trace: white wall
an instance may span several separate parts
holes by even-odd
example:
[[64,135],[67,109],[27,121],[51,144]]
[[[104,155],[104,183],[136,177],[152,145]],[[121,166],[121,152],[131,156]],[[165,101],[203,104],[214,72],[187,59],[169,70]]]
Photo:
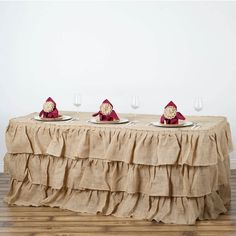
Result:
[[234,141],[236,144],[236,109],[235,105],[236,81],[236,2],[210,2],[206,3],[196,2],[94,2],[41,2],[0,2],[0,157],[0,169],[5,151],[4,138],[4,132],[9,118],[40,110],[44,99],[51,95],[58,102],[60,110],[74,110],[72,103],[73,93],[78,91],[83,94],[82,111],[96,111],[99,104],[103,98],[110,98],[118,112],[130,112],[130,94],[139,94],[142,102],[139,112],[160,114],[164,105],[172,99],[179,105],[179,109],[185,114],[196,114],[192,106],[194,96],[203,96],[205,108],[200,114],[207,115],[223,115],[227,116],[231,124]]

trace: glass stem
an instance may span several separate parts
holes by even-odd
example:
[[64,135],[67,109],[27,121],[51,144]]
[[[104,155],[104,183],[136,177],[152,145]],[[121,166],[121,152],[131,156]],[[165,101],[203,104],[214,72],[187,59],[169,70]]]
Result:
[[79,118],[79,106],[76,106],[76,112],[75,119],[78,120]]

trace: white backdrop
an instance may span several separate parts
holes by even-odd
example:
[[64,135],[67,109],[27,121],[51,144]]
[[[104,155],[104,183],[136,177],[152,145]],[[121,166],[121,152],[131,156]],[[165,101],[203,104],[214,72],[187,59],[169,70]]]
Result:
[[2,168],[3,158],[5,152],[4,133],[8,120],[12,117],[27,114],[41,109],[41,105],[48,96],[52,96],[58,103],[58,108],[62,110],[73,110],[73,92],[81,92],[83,96],[82,111],[96,111],[102,99],[109,98],[118,112],[131,112],[130,103],[130,98],[133,93],[139,95],[141,100],[141,106],[138,112],[160,114],[164,105],[171,100],[175,101],[183,114],[197,114],[193,109],[193,98],[200,95],[204,101],[203,115],[227,115],[231,125],[234,140],[236,144],[236,109],[234,104],[236,88],[236,2],[230,2],[117,2],[31,2],[0,2],[0,172]]

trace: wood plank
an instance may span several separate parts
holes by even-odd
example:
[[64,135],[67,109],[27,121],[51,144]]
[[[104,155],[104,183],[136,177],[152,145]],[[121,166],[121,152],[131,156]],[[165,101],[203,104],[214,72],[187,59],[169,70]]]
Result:
[[[91,226],[87,224],[87,226],[72,226],[74,227],[64,226],[62,223],[61,226],[47,226],[23,227],[25,226],[19,227],[7,227],[1,226],[0,228],[0,232],[54,232],[94,232],[92,233],[99,232],[131,232],[153,232],[157,231],[162,232],[166,232],[179,231],[179,226],[173,225],[164,225],[154,224],[152,227],[148,226],[135,226],[137,225],[129,226],[109,226],[105,224],[102,226]],[[194,226],[186,226],[182,225],[181,227],[182,231],[194,231],[196,227]],[[231,231],[230,225],[226,227],[230,227],[226,230]]]
[[[24,232],[25,233],[21,233],[17,232],[19,233],[0,233],[0,236],[49,236],[49,235],[52,236],[196,236],[191,233],[193,232],[185,232],[183,235],[182,232],[158,232],[158,235],[157,232],[106,232],[98,233],[100,232],[91,233],[85,232],[87,233],[75,232],[77,233],[69,232],[71,233],[66,232],[62,233],[54,233],[50,232],[50,234],[46,233],[47,232],[35,233],[32,235],[32,233],[28,233]],[[225,235],[220,235],[223,236],[227,236]]]

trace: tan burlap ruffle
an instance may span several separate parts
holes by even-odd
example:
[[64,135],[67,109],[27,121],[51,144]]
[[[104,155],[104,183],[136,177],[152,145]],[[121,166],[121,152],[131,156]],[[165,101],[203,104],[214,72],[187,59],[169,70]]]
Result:
[[224,194],[229,191],[229,186],[220,186],[220,192],[213,191],[211,194],[196,198],[180,197],[166,197],[150,196],[143,194],[131,194],[124,192],[117,192],[90,190],[80,190],[64,189],[58,190],[42,185],[33,185],[29,182],[20,182],[13,180],[11,184],[11,190],[8,197],[5,200],[10,204],[16,204],[22,206],[43,206],[58,207],[74,211],[90,213],[94,214],[101,213],[105,215],[113,215],[121,217],[133,217],[139,219],[143,219],[160,221],[165,223],[188,224],[194,224],[197,219],[215,219],[219,214],[227,211],[225,205],[228,201],[224,201],[225,197],[221,195],[221,191]]
[[214,166],[194,167],[186,165],[180,166],[175,165],[161,166],[151,166],[127,164],[122,162],[105,162],[101,160],[96,160],[82,159],[76,160],[60,158],[56,158],[52,156],[41,156],[29,154],[7,154],[5,158],[5,173],[7,173],[14,179],[21,181],[28,180],[33,184],[48,186],[58,190],[64,187],[77,190],[90,189],[88,190],[121,191],[129,193],[140,193],[152,196],[174,196],[197,197],[206,195],[218,189],[220,185],[229,185],[229,179],[228,172],[222,170],[227,170],[229,166],[228,158]]
[[181,165],[185,164],[193,166],[203,166],[216,165],[219,160],[224,160],[232,149],[232,145],[230,129],[227,122],[223,122],[217,129],[200,131],[186,130],[175,132],[168,130],[163,132],[152,128],[152,130],[139,130],[115,128],[110,128],[83,126],[66,126],[41,125],[37,123],[30,124],[11,121],[7,129],[6,136],[6,141],[8,153],[16,154],[19,153],[50,155],[57,157],[62,157],[75,159],[80,158],[90,158],[114,161],[121,161],[126,163],[158,166],[159,165],[172,165],[177,164]]

